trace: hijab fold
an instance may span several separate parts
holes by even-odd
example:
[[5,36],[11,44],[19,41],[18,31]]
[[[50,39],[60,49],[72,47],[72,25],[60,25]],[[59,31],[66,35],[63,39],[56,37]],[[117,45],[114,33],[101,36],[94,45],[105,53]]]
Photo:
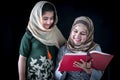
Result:
[[[86,17],[86,16],[77,17],[75,20],[74,23],[73,22],[72,29],[71,29],[71,32],[75,26],[74,25],[81,23],[87,26],[87,29],[88,29],[88,35],[87,35],[87,38],[85,42],[80,44],[80,45],[75,45],[69,35],[69,37],[67,42],[67,47],[69,50],[73,52],[79,52],[79,51],[84,51],[87,52],[95,48],[95,46],[97,46],[97,44],[93,41],[93,37],[94,35],[93,34],[94,34],[94,26],[92,20],[89,17]],[[70,35],[71,35],[71,34]]]
[[42,8],[44,4],[48,3],[54,6],[54,5],[51,3],[47,1],[41,1],[37,3],[32,10],[30,16],[27,28],[28,28],[28,29],[32,34],[35,38],[44,44],[50,46],[55,46],[59,48],[65,41],[66,40],[60,31],[57,27],[57,25],[56,25],[58,20],[57,16],[57,12],[55,6],[54,9],[55,7],[55,11],[56,15],[54,16],[56,16],[54,24],[52,28],[50,29],[46,29],[42,26],[41,21],[42,23]]

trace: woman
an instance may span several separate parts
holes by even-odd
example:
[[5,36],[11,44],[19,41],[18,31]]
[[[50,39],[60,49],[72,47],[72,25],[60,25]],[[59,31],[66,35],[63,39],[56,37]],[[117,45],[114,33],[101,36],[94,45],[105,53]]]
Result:
[[77,17],[74,22],[72,26],[72,28],[70,34],[70,35],[66,44],[60,48],[57,58],[56,63],[59,63],[57,64],[56,65],[56,69],[55,74],[56,80],[100,80],[103,74],[103,72],[104,71],[98,70],[91,68],[91,60],[90,62],[86,62],[82,60],[79,60],[83,63],[75,62],[73,65],[73,66],[78,67],[84,69],[81,71],[74,71],[64,72],[66,71],[62,72],[58,71],[59,65],[63,55],[66,53],[72,53],[76,54],[74,53],[84,52],[88,52],[94,50],[101,51],[101,49],[99,45],[93,41],[94,27],[92,20],[88,17],[84,16],[80,16],[82,17]]
[[18,62],[19,80],[54,80],[54,74],[53,76],[55,61],[57,50],[60,46],[64,44],[65,40],[65,39],[62,35],[62,34],[59,30],[56,25],[57,21],[57,14],[56,10],[54,6],[51,2],[45,1],[39,1],[34,7],[31,12],[30,17],[26,31],[21,41],[20,48],[19,52],[20,54]]

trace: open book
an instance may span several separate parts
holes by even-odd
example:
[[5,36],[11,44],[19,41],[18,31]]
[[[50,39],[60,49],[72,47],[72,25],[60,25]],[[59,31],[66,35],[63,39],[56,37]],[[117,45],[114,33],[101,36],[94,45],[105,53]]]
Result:
[[86,53],[81,52],[83,53],[67,53],[64,55],[63,56],[62,60],[59,67],[59,71],[80,71],[83,69],[76,67],[73,66],[74,61],[80,61],[80,59],[83,59],[85,61],[89,61],[92,57],[93,61],[92,59],[92,65],[91,66],[92,68],[104,71],[107,67],[110,62],[114,56],[110,54],[105,53],[97,51],[93,51],[89,52],[89,53],[90,54]]

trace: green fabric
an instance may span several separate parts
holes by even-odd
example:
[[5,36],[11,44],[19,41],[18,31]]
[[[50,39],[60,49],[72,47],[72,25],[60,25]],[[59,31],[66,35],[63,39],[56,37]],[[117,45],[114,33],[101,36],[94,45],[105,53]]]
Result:
[[48,48],[52,56],[52,60],[48,59],[47,56],[47,50],[46,45],[42,44],[41,42],[36,39],[31,35],[26,32],[23,37],[21,43],[19,53],[20,51],[20,54],[26,57],[27,57],[27,67],[26,65],[27,70],[27,74],[28,80],[31,79],[38,80],[36,79],[42,80],[46,80],[46,79],[48,80],[48,78],[52,79],[53,77],[53,72],[55,63],[55,59],[57,54],[57,48],[54,46],[48,46]]

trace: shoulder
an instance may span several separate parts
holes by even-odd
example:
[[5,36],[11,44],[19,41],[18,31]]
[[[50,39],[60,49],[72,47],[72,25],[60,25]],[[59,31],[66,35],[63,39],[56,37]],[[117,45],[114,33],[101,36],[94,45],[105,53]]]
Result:
[[67,53],[72,52],[69,50],[68,49],[66,44],[62,46],[59,50],[59,52],[64,54]]
[[25,32],[24,36],[27,38],[31,39],[33,37],[31,33]]
[[23,44],[30,43],[32,38],[34,37],[26,32],[23,34],[23,36],[21,40],[21,44]]
[[98,44],[97,43],[94,49],[94,50],[98,51],[102,51],[100,45]]
[[22,40],[33,41],[34,39],[33,35],[31,33],[25,32],[23,36]]
[[66,45],[61,46],[58,50],[58,55],[63,55],[66,49]]
[[61,51],[63,51],[67,49],[67,46],[65,44],[58,49]]

